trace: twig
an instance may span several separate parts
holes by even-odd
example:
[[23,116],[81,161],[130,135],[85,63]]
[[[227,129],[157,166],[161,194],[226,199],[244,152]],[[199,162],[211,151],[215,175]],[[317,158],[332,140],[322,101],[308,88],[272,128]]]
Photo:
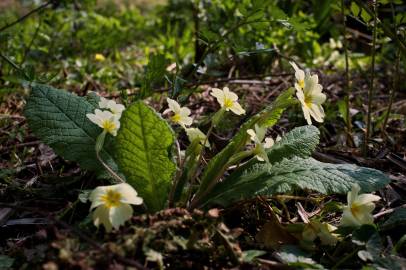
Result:
[[53,0],[50,1],[32,10],[26,14],[16,20],[15,21],[0,28],[0,32],[1,32],[23,21],[33,14],[40,11],[48,6],[54,2]]
[[[393,107],[399,107],[406,103],[406,99],[404,99],[393,103],[392,106]],[[388,109],[388,107],[384,107],[379,109],[378,109],[373,112],[373,114],[377,114]]]
[[373,96],[374,92],[375,62],[376,45],[377,33],[377,1],[374,1],[374,17],[373,36],[372,47],[371,58],[372,56],[371,65],[371,70],[370,87],[368,93],[368,103],[367,122],[366,131],[364,139],[363,152],[364,157],[366,157],[368,153],[368,142],[371,134],[371,130],[372,126],[371,125],[372,103]]
[[[386,133],[386,127],[391,111],[395,95],[395,94],[398,90],[399,80],[399,75],[400,55],[400,49],[398,49],[396,58],[395,71],[393,78],[393,88],[391,89],[390,96],[389,105],[387,109],[386,113],[382,127],[381,133],[382,137],[387,137],[383,135],[387,134]],[[391,1],[390,5],[391,4],[392,17],[394,21],[394,27],[396,33],[397,31],[397,26],[393,4]]]
[[29,146],[34,146],[40,144],[40,141],[31,141],[33,142],[28,142],[17,144],[7,147],[6,147],[3,149],[10,150],[15,148],[19,148]]
[[374,215],[373,214],[374,219],[376,219],[384,215],[392,213],[398,209],[402,208],[406,208],[406,204],[405,204],[403,205],[402,205],[398,207],[393,208],[382,211]]
[[39,20],[38,26],[37,26],[34,34],[31,40],[24,53],[23,58],[20,64],[21,66],[24,63],[28,54],[31,49],[32,45],[33,45],[34,41],[38,35],[40,27],[41,27],[42,22],[43,21]]
[[348,52],[348,44],[346,36],[347,31],[346,20],[344,1],[345,0],[341,0],[341,9],[343,24],[343,36],[344,40],[343,40],[345,59],[345,78],[344,87],[346,94],[345,100],[346,102],[346,121],[347,133],[346,131],[347,137],[347,145],[353,147],[354,143],[352,139],[352,127],[350,111],[350,95],[351,91],[349,83],[349,73]]
[[16,64],[10,59],[6,56],[0,52],[0,58],[1,58],[7,62],[9,64],[15,69],[20,72],[24,73],[25,74],[22,69],[21,67],[20,67]]

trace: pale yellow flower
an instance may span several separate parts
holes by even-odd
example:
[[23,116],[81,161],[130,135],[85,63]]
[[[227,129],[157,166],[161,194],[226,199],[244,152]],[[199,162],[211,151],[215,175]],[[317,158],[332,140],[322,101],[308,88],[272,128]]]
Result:
[[206,143],[205,144],[206,147],[210,147],[210,144],[208,140],[206,140],[206,136],[200,129],[196,128],[186,128],[185,130],[189,139],[190,142],[192,142],[196,140],[200,140],[198,141],[202,144]]
[[98,109],[96,109],[94,114],[90,114],[90,113],[86,114],[87,118],[91,121],[96,124],[104,130],[114,136],[116,136],[117,132],[120,127],[120,123],[118,119],[114,114],[109,111],[102,111]]
[[[252,129],[248,129],[247,132],[250,136],[250,139],[255,143],[255,147],[254,152],[256,154],[256,158],[260,161],[264,161],[269,162],[268,156],[265,150],[270,148],[274,145],[275,141],[271,138],[266,138],[265,137],[266,131],[267,129],[263,127],[259,127],[258,125],[255,125],[255,131]],[[266,143],[261,143],[264,139],[265,138],[265,142]],[[279,136],[276,141],[280,140]]]
[[303,89],[305,84],[305,72],[298,67],[295,62],[289,62],[294,69],[295,71],[295,79],[296,77],[295,88],[298,89]]
[[171,121],[184,127],[189,126],[193,123],[193,119],[189,116],[191,113],[190,109],[186,107],[181,107],[178,102],[172,99],[168,98],[167,99],[168,106],[170,112],[171,110],[174,114],[170,117]]
[[93,58],[97,61],[101,62],[105,61],[105,58],[103,54],[98,53],[94,55],[96,56]]
[[326,245],[335,245],[337,242],[337,235],[332,233],[332,231],[338,229],[334,226],[327,223],[322,223],[318,221],[310,221],[310,222],[306,224],[304,229],[302,233],[302,237],[304,241],[308,242],[312,242],[318,238],[320,239],[321,244]]
[[228,87],[224,87],[223,90],[216,88],[212,88],[211,95],[215,97],[222,108],[223,108],[227,111],[231,111],[230,110],[234,113],[238,115],[245,114],[245,111],[238,102],[238,97],[234,92],[230,91]]
[[125,106],[121,104],[116,103],[114,100],[110,100],[103,97],[100,97],[99,106],[101,108],[110,110],[113,114],[119,118],[120,118],[122,113],[125,109]]
[[339,40],[337,40],[337,41],[332,38],[330,38],[329,41],[329,45],[331,49],[341,49],[343,46],[341,41]]
[[89,196],[89,200],[92,202],[90,210],[96,208],[92,215],[94,223],[97,227],[102,223],[108,233],[113,228],[117,229],[132,217],[133,210],[130,204],[139,205],[143,203],[142,198],[138,197],[136,192],[133,187],[126,183],[122,183],[117,185],[105,186],[101,186],[94,189]]
[[380,200],[379,196],[371,194],[364,194],[358,195],[360,189],[359,185],[356,184],[352,186],[352,190],[347,194],[347,200],[348,206],[344,207],[343,214],[340,224],[342,226],[360,226],[364,224],[373,224],[373,217],[372,212],[376,206],[373,202]]
[[303,70],[299,69],[295,63],[291,62],[290,63],[295,70],[295,74],[297,82],[295,83],[296,93],[297,97],[301,103],[304,116],[308,124],[311,125],[312,123],[311,116],[318,122],[322,122],[325,115],[323,107],[321,105],[326,101],[326,95],[322,91],[322,86],[318,82],[318,76],[315,74],[311,76],[309,72],[305,74]]

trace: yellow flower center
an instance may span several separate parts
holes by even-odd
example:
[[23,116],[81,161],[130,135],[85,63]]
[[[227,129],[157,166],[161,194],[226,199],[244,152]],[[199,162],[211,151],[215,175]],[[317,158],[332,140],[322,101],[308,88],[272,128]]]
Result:
[[181,119],[181,118],[180,114],[176,113],[177,114],[174,114],[171,118],[172,121],[176,123],[179,123]]
[[109,120],[104,120],[106,121],[103,121],[102,125],[104,130],[110,133],[111,133],[117,128],[114,122]]
[[108,190],[105,195],[102,195],[101,198],[107,208],[117,207],[121,204],[120,200],[121,198],[121,194],[113,190]]
[[351,207],[351,212],[354,217],[356,217],[360,214],[361,210],[357,204],[352,204]]
[[304,101],[306,105],[306,106],[310,108],[313,102],[312,101],[312,97],[310,96],[305,95],[304,100]]
[[305,84],[304,80],[300,80],[299,79],[298,84],[302,90],[304,88],[304,84]]
[[227,108],[231,108],[233,105],[234,101],[228,98],[225,98],[224,101],[224,107]]

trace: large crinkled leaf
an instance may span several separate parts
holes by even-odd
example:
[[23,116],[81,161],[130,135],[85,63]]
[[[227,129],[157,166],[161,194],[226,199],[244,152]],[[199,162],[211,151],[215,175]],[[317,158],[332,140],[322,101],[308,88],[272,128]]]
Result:
[[394,213],[392,213],[388,219],[382,224],[381,228],[386,230],[387,229],[392,229],[396,227],[397,226],[406,226],[406,208],[397,208]]
[[278,193],[290,193],[297,189],[304,189],[316,191],[325,194],[345,194],[350,190],[353,184],[359,184],[363,192],[372,192],[386,185],[389,181],[388,177],[383,173],[377,170],[348,164],[337,164],[323,163],[311,158],[302,158],[297,157],[290,159],[285,159],[278,163],[272,165],[262,164],[258,164],[246,172],[236,179],[229,179],[227,178],[212,191],[209,203],[218,203],[223,205],[227,205],[237,200],[251,198],[258,195],[272,195]]
[[[309,157],[313,152],[316,148],[319,142],[319,138],[320,132],[315,126],[308,125],[295,128],[283,136],[281,140],[277,142],[269,149],[267,149],[267,153],[269,160],[271,164],[278,162],[285,158],[288,159],[295,157],[295,156],[303,158]],[[255,157],[253,159],[237,169],[232,173],[232,177],[228,177],[234,179],[241,175],[245,171],[260,162]]]
[[170,150],[174,141],[174,135],[172,130],[165,120],[162,119],[153,109],[141,102],[136,102],[126,109],[121,118],[121,127],[117,135],[116,155],[118,164],[128,181],[137,191],[143,199],[149,211],[157,211],[163,209],[167,200],[172,177],[176,167],[174,163],[170,158]]
[[319,142],[320,133],[317,127],[309,125],[306,126],[296,127],[285,135],[279,142],[276,142],[274,146],[270,148],[267,152],[270,163],[274,163],[279,162],[286,157],[288,159],[296,156],[304,158],[311,156],[313,152],[316,148]]
[[279,119],[286,108],[294,103],[293,98],[294,89],[290,88],[277,97],[278,98],[265,109],[251,118],[241,126],[238,132],[224,149],[218,153],[215,157],[211,159],[203,173],[200,186],[196,196],[202,200],[210,191],[213,182],[221,177],[227,169],[230,158],[235,154],[242,150],[245,145],[248,138],[247,130],[253,128],[257,124],[268,127],[273,126]]
[[[84,98],[60,89],[56,89],[46,85],[34,84],[27,102],[24,113],[27,119],[29,126],[33,133],[45,143],[49,145],[56,153],[67,160],[78,162],[82,168],[99,172],[104,172],[104,169],[96,157],[95,150],[95,144],[97,136],[102,132],[101,128],[91,122],[85,115],[94,111],[95,107]],[[103,159],[113,170],[118,171],[117,166],[110,153],[113,139],[108,136],[105,146],[101,153]]]

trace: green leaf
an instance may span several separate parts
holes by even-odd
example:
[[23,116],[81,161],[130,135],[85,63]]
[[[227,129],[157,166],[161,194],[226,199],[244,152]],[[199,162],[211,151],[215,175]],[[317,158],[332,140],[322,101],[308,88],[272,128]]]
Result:
[[397,226],[405,226],[406,224],[406,208],[400,208],[390,215],[390,216],[383,224],[381,227],[386,230],[389,229],[391,229]]
[[[90,121],[86,116],[87,113],[92,113],[96,107],[95,105],[88,102],[86,98],[75,95],[66,91],[39,84],[34,84],[26,105],[24,113],[27,119],[29,126],[33,133],[45,143],[49,145],[58,155],[68,160],[78,162],[82,168],[99,172],[106,172],[96,157],[95,148],[96,138],[103,130]],[[101,152],[101,157],[114,171],[118,172],[118,168],[111,155],[112,151],[113,138],[109,135],[104,148]]]
[[[282,161],[284,158],[288,159],[292,158],[296,156],[298,157],[305,158],[311,156],[313,152],[319,143],[319,139],[320,133],[317,127],[309,125],[305,126],[297,127],[292,130],[282,137],[282,139],[274,144],[271,148],[267,150],[268,157],[271,164]],[[259,162],[257,159],[253,159],[232,173],[231,179],[232,178],[240,176],[242,173],[252,167]]]
[[11,268],[14,262],[14,259],[9,257],[5,255],[0,255],[0,270],[12,269]]
[[358,5],[354,2],[352,2],[351,5],[350,9],[351,9],[352,14],[356,17],[358,17],[360,12],[360,9]]
[[347,110],[347,102],[345,100],[341,100],[337,102],[338,108],[338,112],[339,110],[340,115],[343,119],[345,124],[347,124],[347,117],[348,119]]
[[150,107],[140,101],[134,103],[125,110],[121,118],[121,127],[117,134],[116,155],[118,164],[128,180],[128,183],[135,187],[137,191],[143,199],[149,211],[157,211],[163,209],[167,200],[172,177],[176,167],[174,163],[170,158],[170,151],[174,141],[174,134],[170,126]]
[[145,72],[141,86],[140,92],[138,98],[143,99],[152,95],[154,85],[164,80],[164,76],[166,72],[167,62],[166,57],[162,54],[151,54],[149,57],[149,61],[147,66]]
[[247,263],[251,263],[251,262],[255,261],[256,258],[262,256],[266,254],[268,252],[261,250],[245,250],[247,251],[243,251],[242,257],[242,261]]
[[238,132],[226,147],[210,160],[202,176],[201,183],[198,191],[196,195],[198,197],[202,197],[207,195],[209,191],[220,177],[222,177],[225,171],[227,170],[229,161],[232,156],[242,150],[245,145],[248,138],[247,130],[253,128],[257,124],[268,127],[273,126],[280,118],[284,110],[294,102],[292,97],[294,92],[294,88],[290,88],[282,93],[280,94],[276,100],[265,109],[251,118],[241,126]]
[[295,269],[326,269],[321,265],[316,263],[311,257],[311,255],[306,252],[295,246],[289,245],[285,245],[282,249],[282,250],[278,252],[278,255],[282,261],[284,263],[294,268]]
[[271,195],[279,193],[290,193],[297,189],[306,189],[316,191],[325,194],[344,194],[348,192],[355,183],[359,184],[363,192],[372,192],[386,185],[389,181],[388,177],[378,170],[347,164],[337,164],[323,163],[311,158],[304,159],[297,157],[290,159],[284,159],[280,162],[272,165],[264,164],[258,164],[245,172],[239,177],[235,178],[229,177],[215,187],[211,193],[209,202],[223,205],[227,205],[237,200],[248,199],[260,195]]
[[319,140],[320,133],[317,127],[313,126],[301,126],[303,127],[298,127],[289,132],[278,142],[276,142],[274,146],[267,151],[270,162],[273,163],[281,161],[284,158],[291,158],[295,156],[301,157],[303,158],[311,156],[318,144]]
[[367,22],[371,21],[372,17],[365,9],[362,9],[361,14],[361,18],[362,18],[364,22],[369,23]]

